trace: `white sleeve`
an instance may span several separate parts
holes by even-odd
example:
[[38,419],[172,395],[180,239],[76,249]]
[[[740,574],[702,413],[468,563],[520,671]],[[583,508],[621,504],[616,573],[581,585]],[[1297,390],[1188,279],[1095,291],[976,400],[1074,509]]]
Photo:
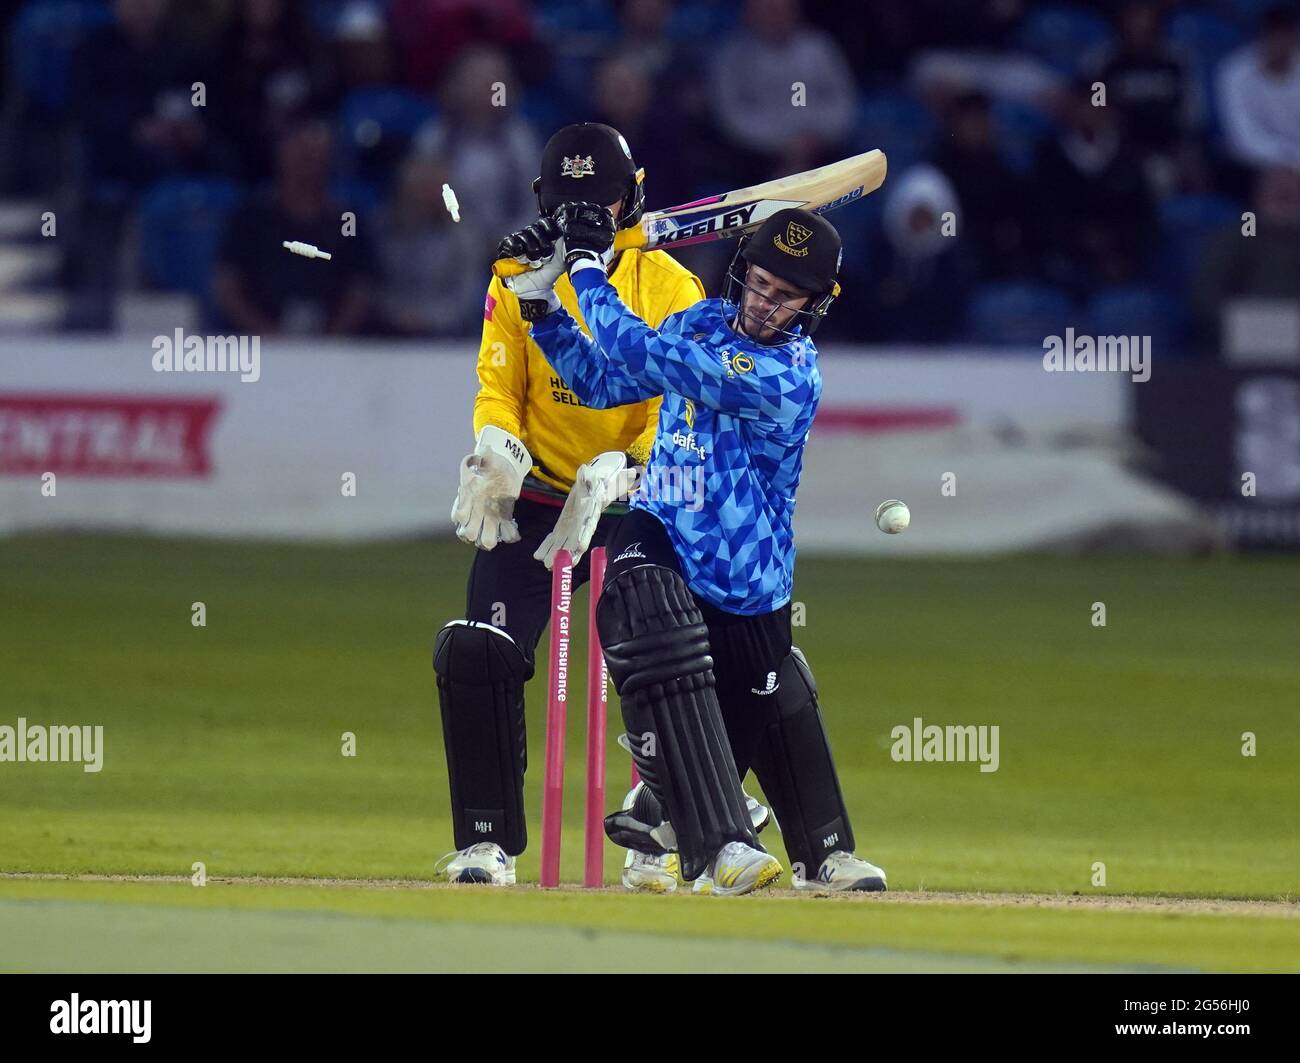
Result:
[[1300,159],[1300,146],[1265,126],[1260,120],[1256,107],[1255,90],[1258,86],[1252,45],[1225,58],[1220,68],[1217,79],[1223,132],[1233,153],[1241,160],[1254,165],[1295,165]]

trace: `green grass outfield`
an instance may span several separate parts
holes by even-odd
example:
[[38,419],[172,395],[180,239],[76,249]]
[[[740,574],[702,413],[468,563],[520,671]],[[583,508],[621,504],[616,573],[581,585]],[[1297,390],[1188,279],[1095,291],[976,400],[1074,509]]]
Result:
[[[339,920],[398,921],[413,942],[423,933],[561,934],[555,950],[501,947],[499,960],[603,968],[627,955],[623,936],[655,934],[674,945],[713,938],[782,966],[830,964],[827,945],[858,966],[945,969],[943,963],[1135,966],[1246,970],[1300,969],[1300,843],[1294,817],[1300,802],[1300,564],[1284,559],[1177,561],[1117,558],[926,562],[801,558],[794,593],[807,621],[795,634],[815,670],[861,852],[884,867],[904,900],[646,898],[604,894],[252,885],[0,880],[0,940],[27,941],[26,952],[0,949],[0,968],[49,969],[63,925],[71,941],[107,907],[162,926],[194,908],[195,940],[240,940],[241,920],[288,919],[290,938]],[[343,549],[82,537],[0,540],[0,723],[103,724],[105,770],[91,775],[70,764],[0,764],[0,872],[187,877],[198,860],[211,876],[424,881],[452,842],[429,650],[438,625],[462,612],[468,549],[456,543],[410,543]],[[888,732],[917,716],[936,724],[999,725],[1000,768],[984,774],[972,763],[894,763]],[[583,746],[580,654],[570,714],[565,878],[580,877]],[[530,690],[530,815],[538,823],[543,703],[540,676]],[[926,901],[924,892],[1043,894],[1080,902],[1051,906]],[[312,967],[312,952],[287,949],[246,963]],[[1169,909],[1085,900],[1153,896],[1189,899]],[[611,720],[609,772],[621,784],[627,769]],[[1284,902],[1208,911],[1197,897]],[[383,948],[372,949],[335,954],[382,969]],[[133,954],[103,940],[98,970]],[[33,939],[11,936],[29,917],[51,932]],[[520,859],[521,878],[536,880],[536,848]],[[358,757],[340,756],[342,732],[356,733]],[[190,625],[192,602],[206,603],[207,627]],[[1090,624],[1095,601],[1107,604],[1107,627]],[[1256,735],[1257,756],[1241,756],[1243,731]],[[409,951],[393,946],[393,966],[409,969]],[[1096,863],[1105,864],[1106,886],[1092,884]],[[778,834],[763,837],[783,857]]]

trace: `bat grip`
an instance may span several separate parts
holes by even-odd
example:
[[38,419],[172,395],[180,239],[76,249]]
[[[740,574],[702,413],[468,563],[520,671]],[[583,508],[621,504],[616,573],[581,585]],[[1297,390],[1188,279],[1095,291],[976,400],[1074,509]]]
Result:
[[[616,252],[645,246],[646,236],[641,226],[635,226],[631,228],[619,230],[616,234],[613,247]],[[527,263],[516,258],[502,258],[496,260],[492,267],[493,274],[502,280],[528,272],[532,269]]]

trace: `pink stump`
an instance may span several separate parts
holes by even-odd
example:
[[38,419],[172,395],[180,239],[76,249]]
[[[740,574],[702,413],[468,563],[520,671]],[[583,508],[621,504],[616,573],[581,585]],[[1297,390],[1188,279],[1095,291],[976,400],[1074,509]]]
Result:
[[542,821],[540,885],[544,888],[553,888],[559,885],[566,736],[567,677],[571,646],[572,562],[568,551],[559,551],[554,558],[552,575],[548,687]]

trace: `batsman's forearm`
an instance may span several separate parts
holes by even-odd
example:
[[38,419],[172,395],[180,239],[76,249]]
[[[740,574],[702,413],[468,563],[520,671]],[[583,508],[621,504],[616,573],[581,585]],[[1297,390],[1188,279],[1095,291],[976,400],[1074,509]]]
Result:
[[621,404],[612,400],[606,377],[608,359],[580,329],[567,312],[561,310],[550,314],[532,325],[532,337],[547,360],[585,405],[601,409]]

